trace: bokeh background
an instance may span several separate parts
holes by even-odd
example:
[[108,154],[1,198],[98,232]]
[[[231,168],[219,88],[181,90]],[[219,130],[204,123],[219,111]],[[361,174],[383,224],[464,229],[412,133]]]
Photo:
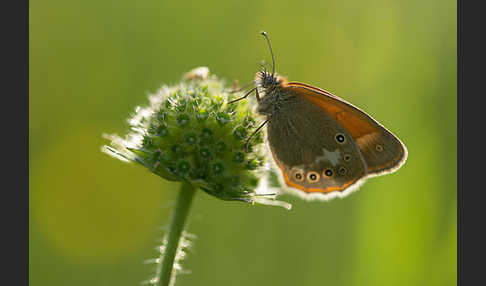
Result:
[[142,263],[147,259],[155,257],[179,185],[166,182],[138,166],[123,163],[100,152],[100,147],[107,142],[100,135],[105,132],[123,134],[128,130],[125,120],[135,107],[147,103],[147,94],[155,91],[163,84],[177,83],[185,72],[202,65],[231,82],[236,79],[243,84],[252,80],[261,60],[271,61],[266,44],[259,32],[265,29],[270,35],[276,56],[278,72],[291,79],[324,88],[362,108],[402,139],[409,151],[408,161],[397,173],[369,180],[360,190],[345,198],[326,202],[309,202],[287,195],[282,198],[294,204],[292,210],[221,201],[202,192],[197,194],[190,214],[189,231],[197,236],[183,267],[191,273],[179,276],[176,285],[453,285],[457,282],[456,131],[456,43],[456,1],[441,0],[271,1],[186,1],[30,0],[30,121],[30,281],[32,286],[83,285],[138,285],[151,276],[153,266]]

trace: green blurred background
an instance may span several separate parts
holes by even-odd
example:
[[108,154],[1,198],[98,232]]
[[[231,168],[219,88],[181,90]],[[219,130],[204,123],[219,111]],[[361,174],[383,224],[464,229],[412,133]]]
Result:
[[100,147],[107,142],[100,135],[105,132],[123,134],[128,130],[125,120],[137,105],[146,105],[147,94],[156,91],[163,83],[172,84],[179,81],[183,73],[202,65],[231,82],[237,78],[242,85],[252,80],[261,60],[270,60],[266,44],[259,31],[264,30],[269,33],[276,56],[278,72],[295,81],[300,81],[326,89],[362,108],[403,140],[409,151],[408,161],[397,173],[369,180],[359,191],[345,198],[325,202],[308,202],[287,195],[282,198],[294,204],[292,210],[220,201],[202,192],[198,193],[190,214],[189,231],[197,236],[183,267],[192,273],[178,276],[177,285],[455,285],[457,277],[456,162],[456,43],[456,0],[383,1],[367,0],[345,1],[186,1],[30,0],[30,281],[32,286],[83,285],[137,285],[150,277],[153,266],[142,263],[147,259],[154,257],[179,185],[165,182],[139,166],[123,163],[100,152]]

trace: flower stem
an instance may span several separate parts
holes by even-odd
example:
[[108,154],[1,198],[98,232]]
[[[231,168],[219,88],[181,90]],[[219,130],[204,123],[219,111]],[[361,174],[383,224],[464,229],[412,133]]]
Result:
[[187,182],[183,182],[181,186],[171,220],[165,249],[162,255],[162,261],[160,265],[159,263],[160,271],[156,271],[159,275],[158,280],[159,281],[158,286],[166,286],[170,285],[171,279],[174,274],[173,271],[179,243],[193,198],[196,190],[193,185]]

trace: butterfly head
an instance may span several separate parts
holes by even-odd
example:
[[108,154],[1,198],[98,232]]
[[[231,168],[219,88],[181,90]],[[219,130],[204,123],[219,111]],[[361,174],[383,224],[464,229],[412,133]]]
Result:
[[282,81],[282,77],[274,73],[268,73],[265,67],[264,69],[258,72],[256,78],[257,85],[264,90],[271,90],[280,85],[281,81]]

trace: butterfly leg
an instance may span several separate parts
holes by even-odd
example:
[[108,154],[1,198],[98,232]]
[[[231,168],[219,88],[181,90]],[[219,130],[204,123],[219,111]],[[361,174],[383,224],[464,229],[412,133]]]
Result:
[[239,101],[248,97],[252,92],[256,90],[256,87],[253,88],[247,92],[244,96],[236,99],[229,102],[227,103],[230,104],[231,104],[235,102]]
[[257,101],[260,102],[261,99],[259,95],[258,88],[255,88],[256,96]]
[[248,147],[249,143],[253,136],[257,134],[263,127],[271,118],[271,116],[269,116],[254,132],[250,135],[246,141],[245,146],[246,152],[250,151],[248,149]]

